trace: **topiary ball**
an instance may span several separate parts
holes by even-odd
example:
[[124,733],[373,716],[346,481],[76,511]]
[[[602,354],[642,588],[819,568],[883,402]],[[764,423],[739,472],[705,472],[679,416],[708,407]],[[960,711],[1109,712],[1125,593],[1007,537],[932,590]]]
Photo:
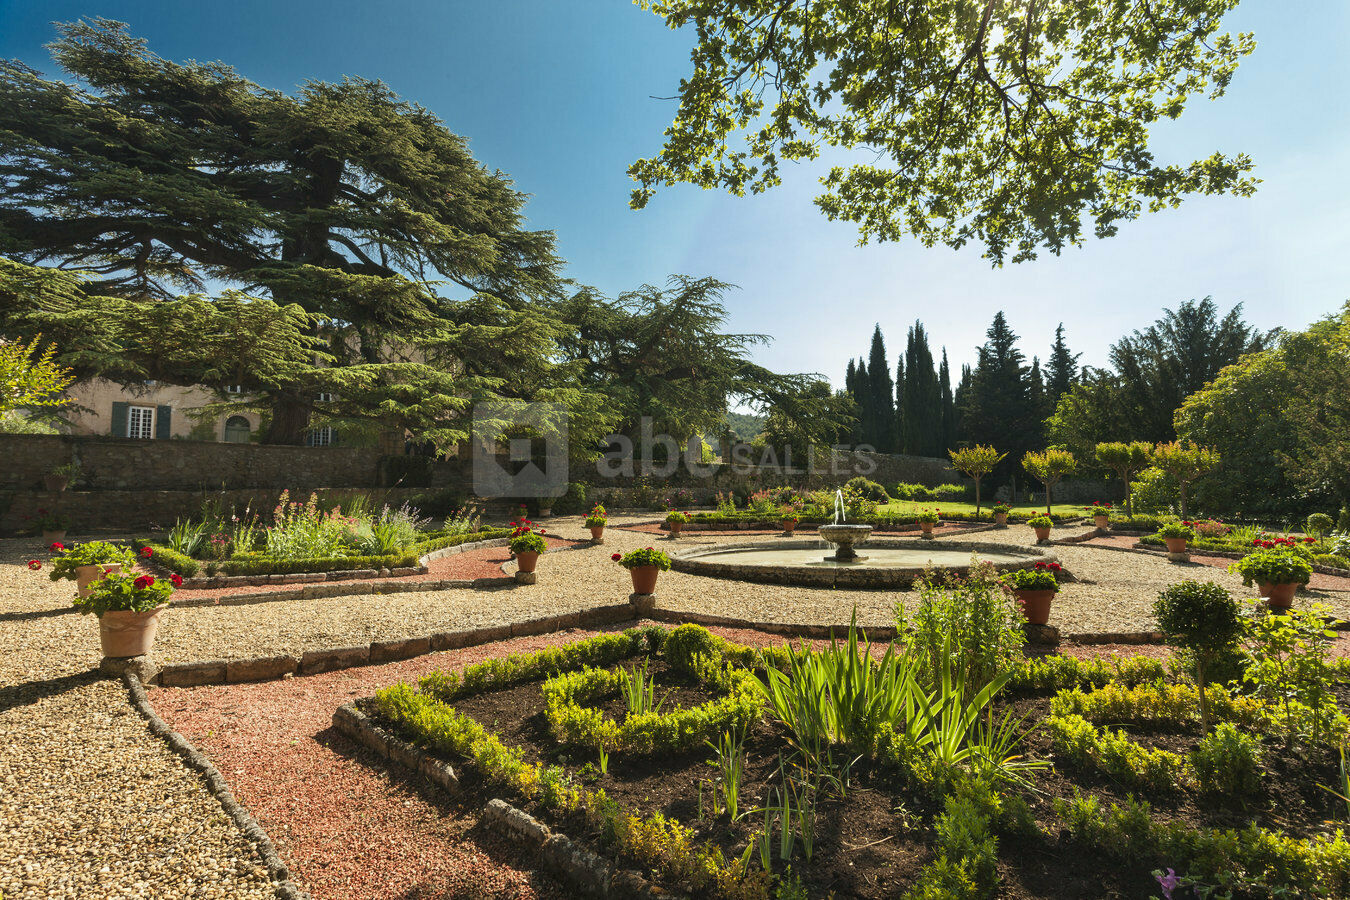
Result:
[[679,626],[671,631],[667,637],[663,650],[667,663],[675,670],[690,676],[697,676],[694,661],[695,656],[702,656],[708,660],[720,660],[724,642],[703,627],[692,623],[688,623]]

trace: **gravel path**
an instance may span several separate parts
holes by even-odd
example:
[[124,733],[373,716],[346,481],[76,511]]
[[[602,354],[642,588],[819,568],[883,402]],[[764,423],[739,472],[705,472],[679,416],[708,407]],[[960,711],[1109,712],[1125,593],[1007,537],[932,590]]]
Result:
[[0,540],[0,639],[5,649],[0,656],[0,894],[6,899],[148,897],[179,898],[268,898],[274,895],[262,863],[202,785],[132,709],[120,681],[102,679],[94,672],[99,662],[96,625],[91,617],[46,614],[68,606],[69,582],[53,585],[42,572],[30,572],[15,560],[32,558],[32,541]]

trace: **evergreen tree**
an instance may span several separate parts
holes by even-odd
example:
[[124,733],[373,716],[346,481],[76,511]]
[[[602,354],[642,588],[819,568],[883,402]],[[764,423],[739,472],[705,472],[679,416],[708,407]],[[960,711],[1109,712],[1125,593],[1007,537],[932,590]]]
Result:
[[942,441],[941,450],[946,451],[954,448],[956,437],[956,421],[955,402],[947,353],[944,345],[939,372],[939,386],[941,394],[941,427]]
[[953,407],[952,412],[954,436],[953,444],[958,445],[967,445],[971,442],[964,410],[968,407],[973,373],[973,368],[968,364],[962,364],[961,375],[953,395]]
[[896,451],[898,443],[896,432],[896,416],[894,398],[894,388],[882,333],[878,324],[874,330],[867,364],[870,425],[866,432],[866,442],[871,444],[878,452],[889,453]]
[[1082,354],[1071,354],[1064,339],[1064,327],[1061,322],[1055,330],[1055,340],[1047,362],[1045,384],[1048,407],[1053,411],[1062,395],[1066,393],[1077,383],[1079,375],[1078,361]]
[[921,322],[917,322],[909,329],[905,361],[907,371],[902,408],[900,412],[901,438],[901,449],[904,453],[926,456],[936,456],[942,450],[941,417],[941,392],[926,334]]
[[906,373],[905,356],[901,355],[897,358],[895,384],[895,412],[897,451],[904,452],[904,440],[903,436],[905,427],[904,394],[906,389]]
[[[979,349],[977,365],[971,375],[961,411],[964,437],[971,442],[1005,448],[1012,460],[1019,460],[1025,452],[1036,448],[1036,435],[1027,434],[1027,426],[1033,416],[1030,400],[1028,369],[1024,364],[1025,357],[1016,346],[1018,338],[1008,325],[1003,312],[999,310],[986,334],[987,342]],[[1005,460],[997,474],[1008,474],[1016,492],[1017,469]]]
[[1038,357],[1033,357],[1032,365],[1027,376],[1027,407],[1024,427],[1030,446],[1039,447],[1044,443],[1044,421],[1053,410],[1048,404],[1045,381],[1041,369]]

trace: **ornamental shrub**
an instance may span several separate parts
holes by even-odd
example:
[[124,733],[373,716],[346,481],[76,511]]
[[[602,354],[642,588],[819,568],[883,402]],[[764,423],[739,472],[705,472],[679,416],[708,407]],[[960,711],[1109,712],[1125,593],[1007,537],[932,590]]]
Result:
[[585,527],[589,528],[594,527],[601,527],[607,525],[607,513],[604,506],[597,503],[586,517],[585,523]]
[[136,566],[136,557],[129,548],[103,541],[93,541],[59,549],[48,577],[53,581],[63,579],[74,580],[76,576],[75,568],[87,565],[98,565],[121,564],[124,571],[130,572]]
[[856,476],[846,482],[845,493],[851,490],[863,499],[880,504],[889,502],[891,498],[886,489],[879,483],[861,476]]
[[1188,525],[1178,522],[1173,522],[1162,525],[1158,532],[1158,536],[1162,538],[1183,538],[1189,541],[1195,538],[1194,530]]
[[720,660],[725,642],[701,626],[691,623],[686,623],[672,630],[666,638],[663,653],[668,664],[673,669],[687,675],[697,676],[696,657],[712,660]]
[[1013,569],[1004,576],[1004,582],[1011,588],[1015,590],[1052,590],[1058,593],[1059,585],[1056,574],[1062,567],[1057,563],[1036,563],[1034,568]]
[[1054,524],[1053,520],[1048,516],[1036,516],[1027,520],[1027,526],[1034,528],[1051,528]]
[[997,678],[1011,673],[1021,661],[1025,634],[1022,626],[1025,620],[1012,597],[1004,590],[998,574],[991,562],[981,562],[971,567],[968,577],[927,578],[917,584],[921,600],[910,620],[902,601],[896,607],[897,628],[910,649],[920,655],[920,680],[929,685],[939,679],[946,659],[969,690],[975,691]]
[[1011,505],[999,503],[993,506],[991,511],[995,514],[1008,514],[1011,510]]
[[[1225,588],[1215,583],[1186,580],[1162,590],[1154,606],[1154,613],[1170,644],[1182,647],[1191,653],[1195,668],[1194,675],[1196,684],[1202,686],[1207,683],[1206,668],[1222,654],[1231,650],[1242,632],[1242,620],[1236,603]],[[1200,690],[1199,698],[1202,733],[1208,733],[1209,711],[1205,690]]]
[[939,511],[927,509],[923,509],[916,515],[916,522],[934,524],[938,522],[940,517]]
[[1203,790],[1239,796],[1256,792],[1260,783],[1261,757],[1257,742],[1252,736],[1241,731],[1231,723],[1221,723],[1212,733],[1205,736],[1188,756],[1197,780]]
[[1168,513],[1179,506],[1180,486],[1175,477],[1157,467],[1150,467],[1142,471],[1131,483],[1131,504],[1133,513]]
[[511,538],[510,543],[510,548],[512,552],[518,555],[525,552],[544,553],[547,549],[547,544],[545,540],[539,533],[532,531],[526,531]]
[[649,547],[635,550],[621,556],[614,554],[613,558],[623,567],[630,569],[647,566],[655,566],[662,571],[668,571],[671,565],[670,558],[662,551]]
[[1311,579],[1312,567],[1302,555],[1287,549],[1266,549],[1262,548],[1251,553],[1230,565],[1228,570],[1242,575],[1244,584],[1248,586],[1255,584],[1286,584],[1290,583],[1307,584]]
[[1321,537],[1326,535],[1334,529],[1335,521],[1329,514],[1317,512],[1312,514],[1307,517],[1305,524],[1306,533],[1312,536]]
[[109,611],[145,612],[168,604],[174,586],[166,579],[157,579],[154,575],[110,573],[91,585],[87,597],[74,599],[73,604],[80,612],[100,616]]
[[672,510],[666,515],[665,520],[668,523],[688,523],[691,517],[685,512],[676,510]]

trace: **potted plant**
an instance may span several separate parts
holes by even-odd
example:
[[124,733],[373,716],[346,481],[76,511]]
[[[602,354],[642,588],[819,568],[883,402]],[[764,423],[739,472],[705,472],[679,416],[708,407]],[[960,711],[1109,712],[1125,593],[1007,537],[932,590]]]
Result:
[[67,487],[78,475],[80,471],[80,465],[73,461],[64,465],[53,468],[43,478],[44,486],[47,491],[56,492],[64,491]]
[[1007,522],[1011,507],[1006,504],[996,504],[993,508],[995,522],[997,526],[1007,528]]
[[540,497],[536,499],[536,505],[539,511],[539,515],[543,518],[551,517],[552,513],[551,506],[553,498],[549,497]]
[[1258,584],[1260,596],[1267,597],[1272,608],[1286,609],[1292,606],[1294,595],[1299,585],[1308,583],[1312,575],[1312,565],[1298,553],[1285,549],[1267,549],[1262,547],[1230,565],[1228,570],[1242,575],[1244,585]]
[[128,657],[144,655],[152,649],[160,614],[169,602],[174,586],[170,579],[160,579],[148,574],[139,575],[110,573],[93,584],[87,596],[75,598],[74,605],[80,612],[93,614],[99,617],[101,645],[104,657]]
[[614,553],[610,558],[629,570],[635,594],[653,594],[660,572],[669,570],[671,566],[670,558],[662,551],[647,547],[624,554]]
[[1103,531],[1108,531],[1110,526],[1109,517],[1111,513],[1112,505],[1109,503],[1104,504],[1099,501],[1094,501],[1092,505],[1085,508],[1093,517],[1095,527]]
[[50,511],[45,508],[39,508],[37,512],[36,527],[41,533],[43,543],[48,544],[63,541],[71,523],[71,517],[64,513]]
[[1033,528],[1038,543],[1048,541],[1054,522],[1049,516],[1041,515],[1033,517],[1027,521],[1028,526]]
[[518,523],[511,523],[516,526],[510,536],[509,547],[517,562],[519,573],[534,573],[539,556],[548,548],[543,536],[545,529],[535,529],[532,522],[528,519]]
[[671,538],[677,538],[683,528],[690,520],[690,515],[681,511],[671,511],[666,516],[665,521],[669,529]]
[[1010,572],[1005,576],[1004,580],[1016,598],[1028,622],[1035,625],[1043,625],[1047,623],[1052,602],[1059,589],[1057,573],[1063,568],[1057,563],[1036,562],[1032,569],[1017,569]]
[[1164,524],[1157,534],[1165,541],[1169,553],[1185,553],[1188,542],[1194,538],[1194,530],[1186,524],[1178,522]]
[[607,514],[603,505],[597,503],[585,519],[585,525],[590,531],[594,543],[603,543],[603,535],[607,520]]
[[932,537],[935,524],[939,521],[941,511],[931,510],[924,508],[916,517],[923,536],[931,538]]
[[800,520],[799,511],[795,506],[784,506],[781,512],[780,521],[783,531],[784,536],[792,536]]
[[51,550],[56,554],[49,577],[53,582],[63,579],[76,581],[78,597],[84,598],[89,595],[91,584],[102,578],[107,574],[125,571],[130,572],[135,566],[136,558],[129,548],[103,541],[92,541],[68,547],[58,542],[51,543]]

